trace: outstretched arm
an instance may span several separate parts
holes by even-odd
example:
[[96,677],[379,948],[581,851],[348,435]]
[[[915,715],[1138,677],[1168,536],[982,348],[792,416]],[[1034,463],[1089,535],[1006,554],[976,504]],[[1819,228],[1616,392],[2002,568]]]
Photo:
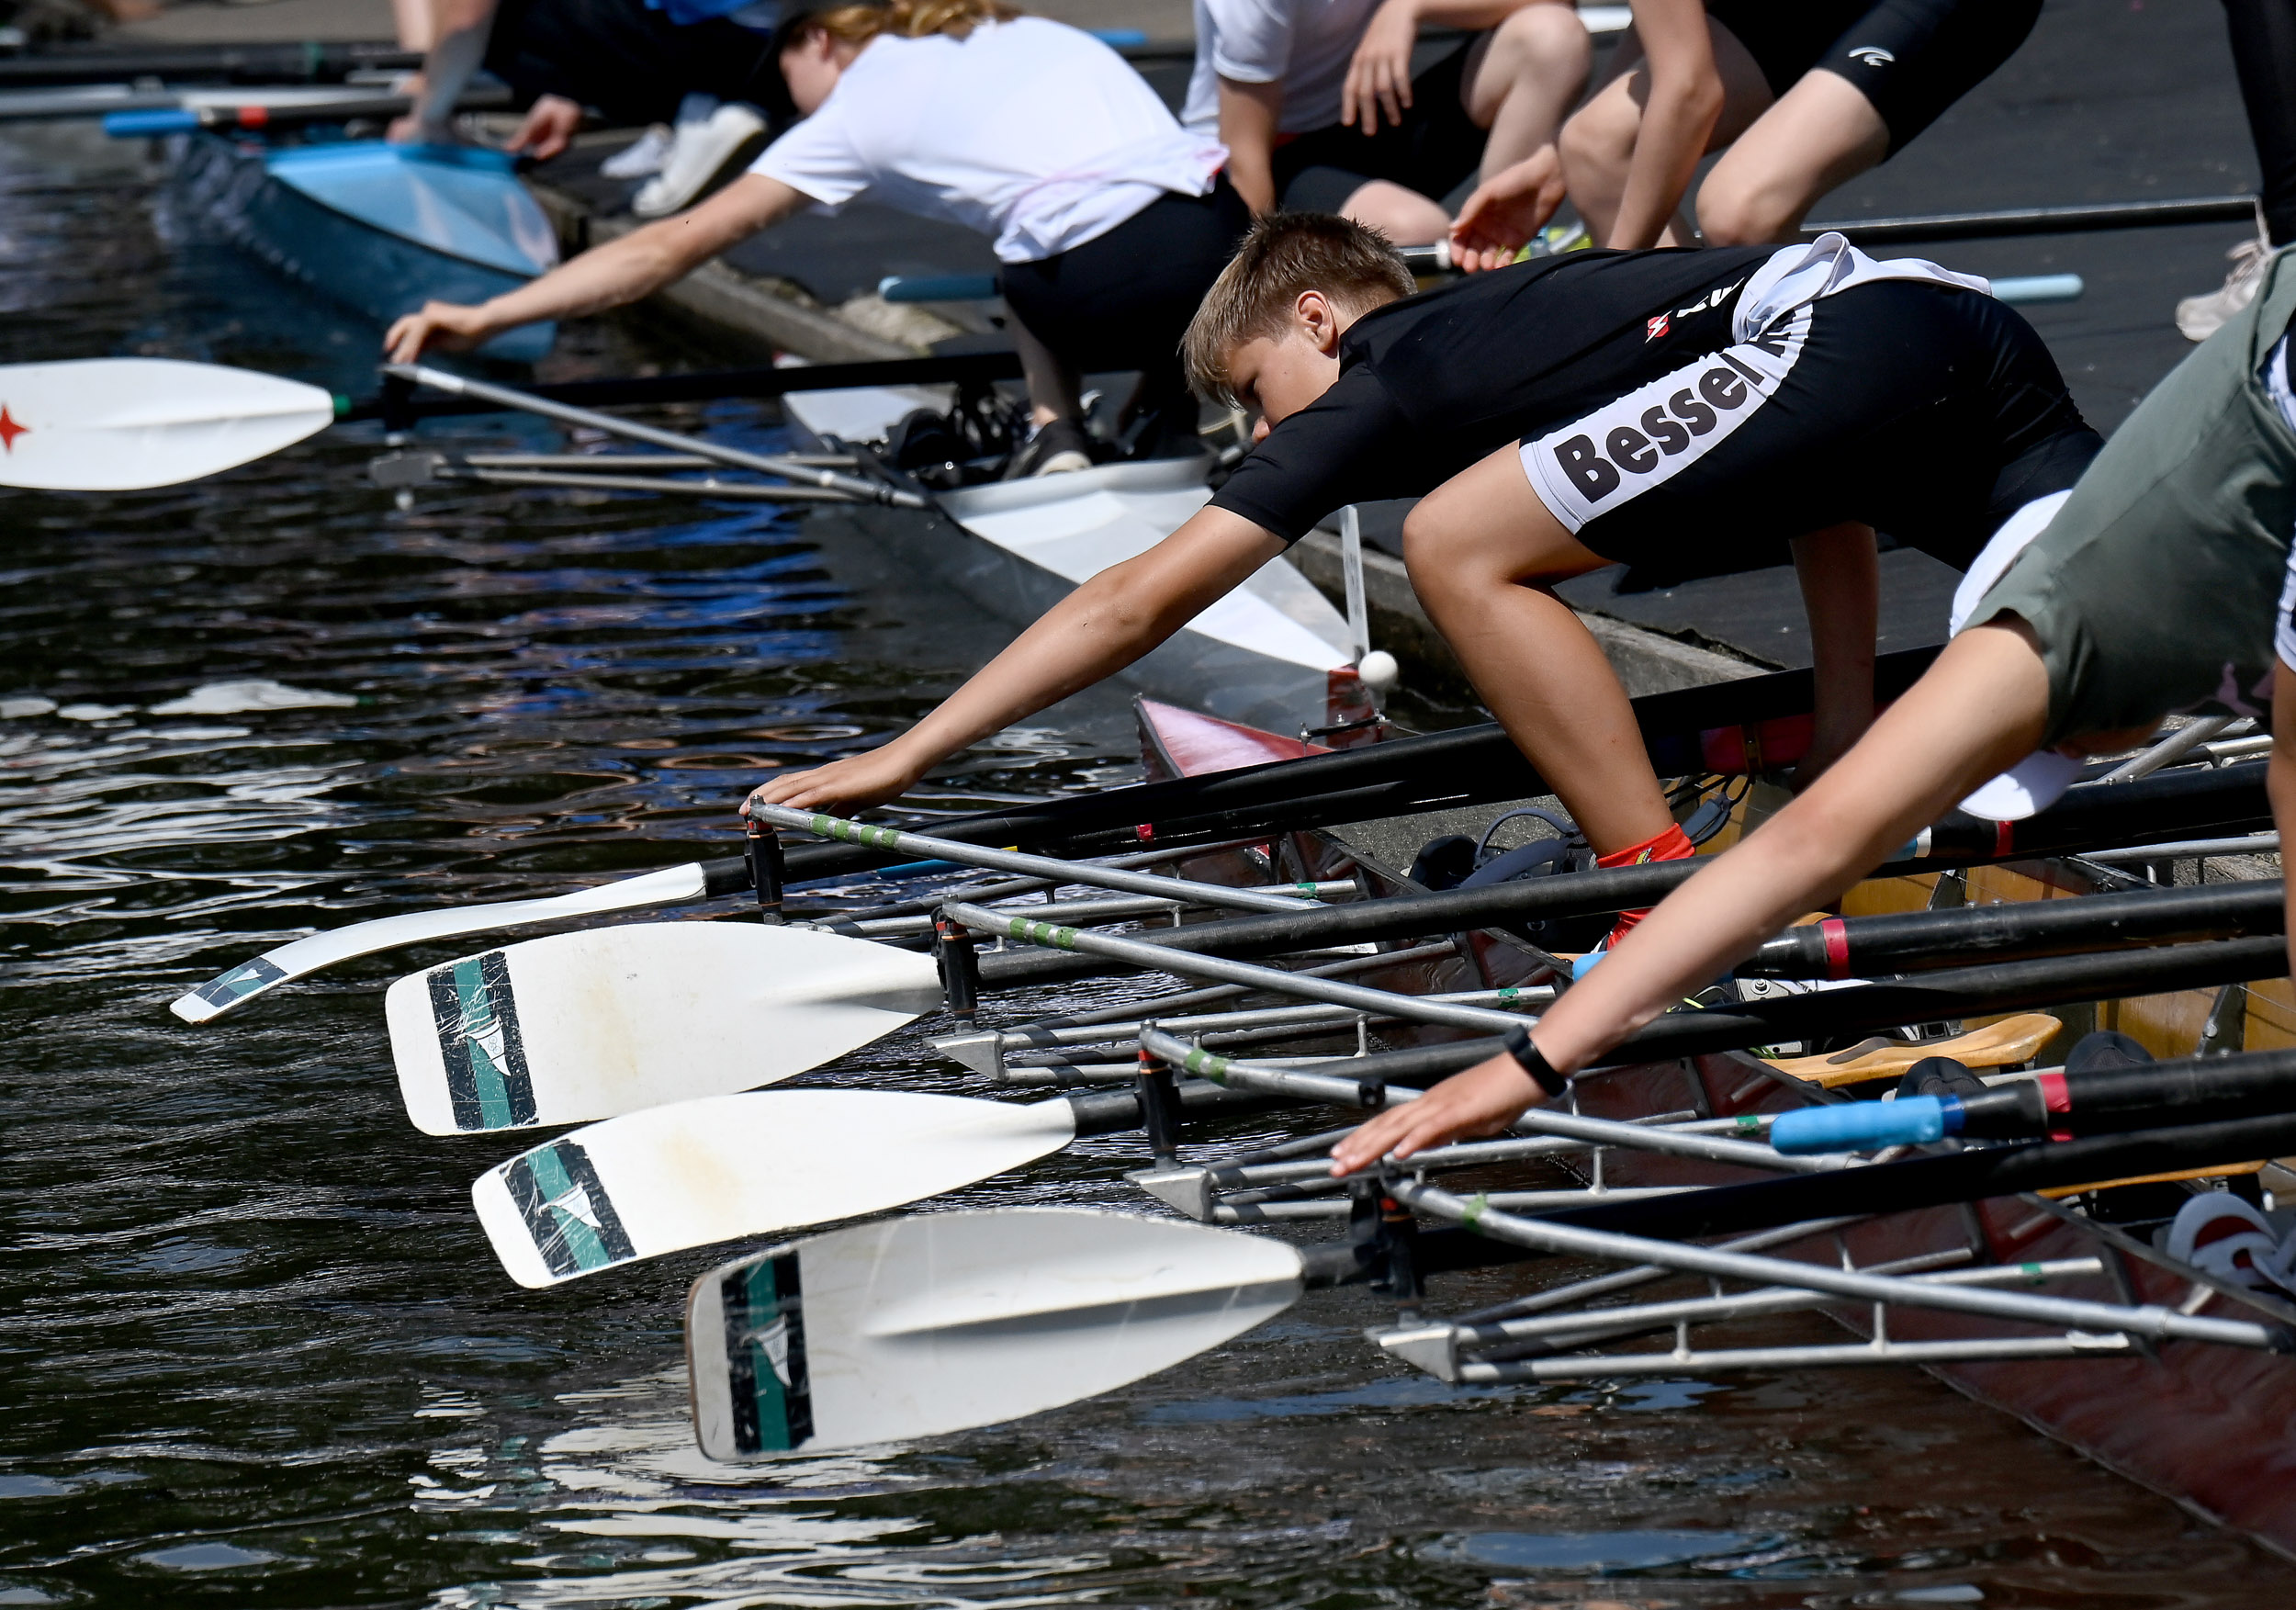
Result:
[[504,331],[527,323],[576,317],[636,301],[691,272],[704,261],[807,204],[807,197],[777,179],[752,173],[742,177],[694,208],[651,224],[577,257],[518,289],[475,307],[433,302],[394,322],[386,337],[385,346],[393,362],[414,362],[428,348],[468,349]]
[[[1685,996],[1706,985],[1801,913],[1829,903],[1976,785],[2033,751],[2047,718],[2048,687],[2043,662],[2027,628],[2015,621],[1973,627],[1948,646],[1928,674],[1875,723],[1869,736],[1792,804],[1660,904],[1604,962],[1570,987],[1533,1029],[1534,1042],[1552,1068],[1566,1075],[1583,1068]],[[1354,1171],[1391,1154],[1401,1157],[1464,1136],[1494,1133],[1543,1096],[1531,1076],[1503,1054],[1441,1083],[1421,1099],[1381,1112],[1334,1148],[1334,1174]]]
[[1654,246],[1676,213],[1725,106],[1725,90],[1715,59],[1703,0],[1635,0],[1635,26],[1645,52],[1649,89],[1617,215],[1604,246],[1622,249]]
[[1048,613],[916,726],[875,750],[813,770],[774,777],[755,790],[753,797],[771,804],[851,811],[900,795],[939,760],[1122,670],[1164,642],[1204,609],[1284,550],[1281,543],[1265,529],[1222,509],[1206,508],[1154,547],[1090,579]]

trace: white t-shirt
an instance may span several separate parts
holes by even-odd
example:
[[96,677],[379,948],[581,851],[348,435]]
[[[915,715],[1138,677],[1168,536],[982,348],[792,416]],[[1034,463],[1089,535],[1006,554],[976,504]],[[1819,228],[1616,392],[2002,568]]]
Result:
[[1197,55],[1182,120],[1190,130],[1217,137],[1219,78],[1249,84],[1281,84],[1282,100],[1278,133],[1306,133],[1338,124],[1346,70],[1380,0],[1193,0]]
[[1088,242],[1136,215],[1166,192],[1197,197],[1208,192],[1227,154],[1215,140],[1187,133],[1141,77],[1109,48],[1079,29],[1026,16],[1009,23],[979,25],[967,38],[879,36],[863,47],[821,107],[774,141],[749,170],[780,180],[833,211],[859,197],[917,215],[960,222],[992,237],[1000,262],[1037,262]]

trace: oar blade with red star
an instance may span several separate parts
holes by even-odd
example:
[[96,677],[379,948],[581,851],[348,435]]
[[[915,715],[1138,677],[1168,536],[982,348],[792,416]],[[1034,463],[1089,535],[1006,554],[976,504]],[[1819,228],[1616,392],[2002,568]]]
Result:
[[0,366],[0,485],[65,490],[109,491],[167,486],[203,478],[276,452],[324,428],[337,418],[338,401],[331,393],[309,385],[248,370],[165,359],[107,358]]

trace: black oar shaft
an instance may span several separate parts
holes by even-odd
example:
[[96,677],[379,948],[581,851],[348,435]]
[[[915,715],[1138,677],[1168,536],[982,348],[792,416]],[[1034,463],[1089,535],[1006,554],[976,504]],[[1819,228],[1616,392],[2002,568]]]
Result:
[[1806,925],[1766,943],[1736,970],[1740,976],[1784,978],[1844,978],[1964,964],[1975,958],[2029,957],[2149,941],[2279,933],[2284,930],[2285,898],[2281,884],[2276,880],[1965,907],[1953,910],[1839,918]]
[[2032,1081],[2018,1081],[1983,1095],[1958,1098],[1963,1120],[1957,1132],[1972,1138],[2019,1139],[2038,1136],[2096,1136],[2155,1126],[2171,1118],[2183,1122],[2214,1121],[2296,1111],[2296,1049],[2043,1075]]
[[[2267,938],[2000,963],[1932,974],[1916,982],[1897,982],[1665,1015],[1604,1055],[1603,1066],[1622,1066],[1971,1016],[2216,985],[2280,975],[2287,968],[2282,941]],[[1317,1071],[1367,1083],[1424,1084],[1475,1065],[1499,1053],[1502,1041],[1494,1036],[1334,1061]]]
[[2250,1161],[2296,1151],[2296,1112],[2267,1117],[2170,1127],[2085,1140],[1987,1148],[1708,1190],[1665,1199],[1566,1210],[1551,1215],[1573,1224],[1680,1238],[1719,1234],[1836,1215],[1896,1212],[2001,1196]]

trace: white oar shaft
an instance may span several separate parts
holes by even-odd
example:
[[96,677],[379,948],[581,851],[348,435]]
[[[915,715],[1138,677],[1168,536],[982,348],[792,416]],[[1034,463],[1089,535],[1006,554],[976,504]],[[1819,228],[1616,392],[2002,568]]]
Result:
[[1313,899],[1253,891],[974,845],[893,828],[873,827],[847,819],[752,801],[746,807],[752,819],[868,848],[1046,878],[1056,882],[1176,899],[1219,907],[1267,912],[1296,912],[1316,908]]
[[609,433],[761,473],[778,476],[798,484],[832,489],[857,499],[919,508],[927,506],[920,496],[861,478],[812,467],[792,458],[758,455],[420,365],[389,365],[385,373],[438,389]]
[[603,913],[679,904],[713,894],[706,868],[695,863],[627,878],[558,896],[403,913],[306,936],[240,964],[174,1002],[172,1011],[186,1022],[203,1023],[232,1013],[272,988],[355,958],[395,948],[507,928],[548,923]]
[[951,917],[967,927],[1024,943],[1106,957],[1148,969],[1212,979],[1377,1013],[1407,1020],[1472,1029],[1502,1035],[1531,1020],[1517,1013],[1444,1003],[1232,960],[1196,954],[1162,945],[1049,924],[960,903],[944,907]]
[[2157,743],[2106,774],[2100,781],[2107,782],[2134,781],[2169,765],[2232,724],[2233,716],[2212,716],[2195,719]]
[[1977,1289],[1941,1287],[1787,1259],[1751,1255],[1510,1215],[1432,1187],[1400,1179],[1390,1183],[1396,1199],[1495,1239],[1553,1254],[1664,1266],[1678,1271],[1766,1286],[1794,1287],[1862,1300],[1941,1309],[2027,1323],[2209,1342],[2267,1350],[2278,1348],[2281,1333],[2261,1324],[2187,1315],[2155,1306],[2136,1307]]

